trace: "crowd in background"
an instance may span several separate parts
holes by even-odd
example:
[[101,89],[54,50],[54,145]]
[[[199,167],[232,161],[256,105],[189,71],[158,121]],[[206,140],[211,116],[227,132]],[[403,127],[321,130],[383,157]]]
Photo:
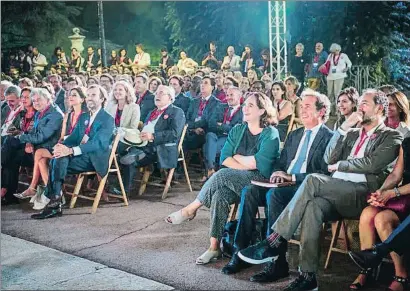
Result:
[[[215,43],[210,43],[210,50],[198,63],[181,50],[179,60],[172,60],[165,48],[161,50],[162,57],[158,66],[152,66],[150,56],[139,43],[134,58],[128,57],[126,50],[112,51],[108,67],[102,67],[100,53],[89,46],[84,60],[74,48],[69,58],[60,47],[49,62],[34,46],[9,61],[10,82],[4,75],[1,82],[2,178],[1,194],[4,204],[29,199],[40,213],[31,215],[33,219],[44,219],[62,215],[64,181],[67,175],[94,170],[102,177],[107,173],[109,150],[115,127],[122,137],[117,149],[125,190],[130,197],[137,168],[155,164],[162,169],[175,169],[181,173],[178,163],[178,143],[185,124],[188,129],[183,144],[183,152],[202,151],[204,172],[201,191],[192,203],[167,217],[165,222],[176,225],[194,219],[197,210],[203,206],[210,208],[210,248],[195,261],[199,265],[206,264],[221,256],[220,243],[231,205],[240,202],[238,225],[235,230],[235,243],[231,261],[221,271],[231,275],[253,264],[268,263],[266,268],[250,280],[259,282],[274,281],[289,276],[286,256],[287,242],[301,224],[300,276],[285,290],[313,290],[317,288],[318,246],[323,222],[346,218],[359,218],[360,238],[363,249],[371,248],[378,238],[385,240],[410,213],[409,165],[410,137],[409,102],[405,95],[390,85],[367,90],[360,94],[354,87],[343,88],[344,77],[353,64],[337,44],[332,44],[329,54],[324,51],[323,44],[317,42],[313,56],[305,57],[303,44],[298,44],[290,62],[290,75],[282,80],[273,80],[269,74],[270,64],[268,51],[263,51],[260,63],[253,57],[251,47],[247,46],[241,56],[235,54],[234,47],[229,46],[225,58],[217,58]],[[255,246],[251,246],[253,227],[258,206],[265,206],[268,228],[265,240]],[[407,283],[407,274],[401,255],[391,252],[396,274],[389,290],[403,290]],[[29,188],[18,194],[19,166],[33,167],[33,176]],[[350,288],[356,290],[366,285],[372,270],[363,269]],[[250,184],[254,180],[268,180],[283,187],[269,189]],[[328,121],[331,113],[338,116],[336,122],[330,129]],[[121,192],[115,182],[109,190],[113,193]],[[318,92],[326,82],[327,95]],[[45,186],[44,192],[38,193],[37,185]]]

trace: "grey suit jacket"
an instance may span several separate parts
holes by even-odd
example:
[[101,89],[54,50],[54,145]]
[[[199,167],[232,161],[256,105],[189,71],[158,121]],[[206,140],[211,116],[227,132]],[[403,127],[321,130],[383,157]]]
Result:
[[348,159],[354,145],[360,134],[360,129],[355,128],[348,131],[345,136],[341,135],[339,131],[335,132],[327,147],[324,158],[327,164],[331,165],[340,161],[338,170],[342,172],[352,173],[365,174],[369,190],[373,192],[379,188],[389,174],[388,165],[398,157],[401,143],[403,139],[402,135],[398,132],[382,124],[373,134],[374,138],[371,138],[367,144],[363,158],[358,158]]
[[[127,104],[124,106],[120,121],[120,127],[131,129],[138,129],[138,125],[140,120],[140,108],[138,104],[133,103],[131,104]],[[113,101],[111,101],[106,105],[105,110],[115,119],[117,108],[117,103]]]

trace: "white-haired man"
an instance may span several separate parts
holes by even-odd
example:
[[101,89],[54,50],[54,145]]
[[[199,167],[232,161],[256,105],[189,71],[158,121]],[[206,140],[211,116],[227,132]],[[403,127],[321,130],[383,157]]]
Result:
[[233,46],[229,46],[227,49],[227,56],[224,57],[221,67],[222,70],[236,71],[240,71],[240,58],[239,56],[235,54],[235,51]]
[[173,105],[175,98],[175,91],[172,87],[160,85],[155,94],[155,104],[156,108],[149,112],[145,120],[143,128],[140,135],[140,139],[144,142],[149,142],[141,148],[134,147],[132,143],[128,153],[120,158],[120,163],[122,164],[124,172],[123,179],[126,192],[130,194],[132,180],[136,172],[136,167],[146,166],[158,162],[160,168],[165,169],[176,168],[178,156],[178,143],[184,126],[186,121],[183,110]]
[[13,85],[10,81],[4,80],[2,80],[0,84],[0,96],[1,106],[1,110],[3,110],[3,108],[7,106],[7,102],[5,100],[5,96],[4,94],[8,87],[12,85]]

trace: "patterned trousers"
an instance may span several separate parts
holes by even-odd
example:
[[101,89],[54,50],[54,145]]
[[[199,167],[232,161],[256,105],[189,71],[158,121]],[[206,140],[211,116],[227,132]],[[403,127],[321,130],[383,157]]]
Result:
[[223,168],[216,172],[204,185],[198,195],[197,198],[202,204],[210,209],[210,236],[220,240],[222,236],[224,228],[228,218],[230,210],[230,205],[240,201],[241,193],[242,189],[251,183],[251,180],[262,180],[266,178],[257,171],[238,170],[227,168]]

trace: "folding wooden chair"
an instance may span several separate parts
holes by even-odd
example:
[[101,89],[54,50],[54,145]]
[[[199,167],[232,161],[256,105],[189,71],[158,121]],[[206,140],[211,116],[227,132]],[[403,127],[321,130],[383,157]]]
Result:
[[236,219],[237,213],[239,207],[239,203],[235,203],[231,205],[231,208],[230,213],[228,218],[228,222],[230,222]]
[[[332,237],[330,246],[325,264],[324,269],[327,269],[330,263],[330,258],[332,254],[332,252],[336,252],[346,254],[350,251],[350,241],[348,235],[345,221],[342,219],[343,220],[338,220],[336,223],[336,229],[333,234]],[[343,228],[343,234],[342,232],[345,248],[345,249],[338,248],[337,245],[338,240],[342,226]]]
[[[97,209],[109,174],[112,173],[116,173],[119,181],[120,187],[122,194],[122,198],[117,195],[107,194],[110,197],[119,198],[123,200],[125,206],[128,206],[128,200],[125,191],[121,176],[119,165],[116,156],[116,151],[121,135],[117,134],[112,144],[111,154],[110,154],[107,174],[103,178],[99,177],[95,171],[86,172],[78,174],[77,182],[74,189],[73,193],[65,193],[72,196],[70,206],[70,208],[74,208],[77,200],[77,198],[81,198],[94,201],[92,207],[91,214],[95,213]],[[99,178],[99,184],[97,192],[95,197],[90,197],[79,194],[81,187],[85,177],[91,175],[97,175]]]
[[[165,186],[161,184],[157,183],[148,182],[150,175],[151,177],[151,172],[149,167],[144,167],[143,178],[142,176],[141,184],[139,190],[139,195],[142,195],[145,191],[147,185],[151,185],[155,186],[164,187],[162,195],[162,199],[166,199],[171,183],[174,174],[175,168],[170,169],[167,175]],[[182,132],[178,145],[178,162],[182,162],[184,170],[185,176],[190,192],[192,192],[192,188],[188,172],[184,154],[183,149],[183,143],[185,135],[187,131],[188,125],[185,125]]]

